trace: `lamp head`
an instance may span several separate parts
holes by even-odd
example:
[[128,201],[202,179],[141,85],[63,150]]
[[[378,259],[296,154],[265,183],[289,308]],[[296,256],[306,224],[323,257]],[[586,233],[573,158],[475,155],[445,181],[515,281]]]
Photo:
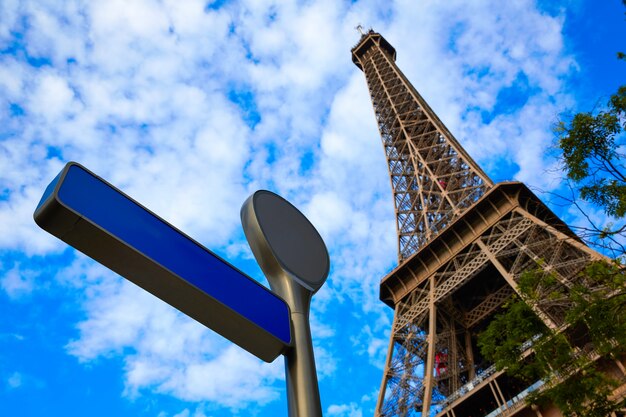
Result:
[[311,223],[299,210],[286,200],[274,193],[264,190],[259,190],[250,196],[244,203],[241,210],[241,218],[244,232],[254,255],[258,263],[271,284],[273,279],[285,274],[313,293],[317,291],[324,283],[328,275],[330,267],[330,262],[327,249],[320,235]]

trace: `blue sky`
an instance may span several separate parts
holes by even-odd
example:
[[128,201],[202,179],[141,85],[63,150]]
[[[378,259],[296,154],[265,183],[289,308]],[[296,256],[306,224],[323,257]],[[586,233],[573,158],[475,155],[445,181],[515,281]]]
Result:
[[[626,50],[624,8],[619,0],[554,2],[514,1],[352,1],[313,0],[304,2],[256,0],[211,2],[162,0],[28,1],[3,0],[0,6],[0,318],[0,416],[131,416],[186,417],[287,414],[282,359],[265,364],[37,228],[31,216],[46,186],[67,161],[77,160],[264,284],[239,225],[239,209],[246,197],[259,188],[272,189],[298,206],[314,222],[330,249],[332,268],[329,280],[313,300],[312,323],[324,413],[328,416],[355,417],[373,414],[393,312],[378,301],[378,281],[397,263],[392,201],[384,158],[363,75],[351,62],[350,49],[358,40],[357,23],[378,30],[397,48],[399,66],[465,147],[495,181],[520,179],[536,190],[557,191],[562,186],[551,151],[554,123],[565,114],[600,106],[626,77],[626,64],[614,58],[617,50]],[[583,221],[572,209],[555,207],[570,223]]]

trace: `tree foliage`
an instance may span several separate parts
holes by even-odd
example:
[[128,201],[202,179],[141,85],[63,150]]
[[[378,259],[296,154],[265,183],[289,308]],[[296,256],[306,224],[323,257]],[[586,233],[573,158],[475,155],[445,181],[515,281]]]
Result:
[[624,137],[623,133],[626,129],[626,86],[622,86],[609,100],[607,109],[594,114],[590,113],[579,113],[574,116],[569,125],[562,122],[557,126],[556,130],[559,135],[559,147],[562,153],[566,176],[576,184],[579,188],[581,198],[599,206],[608,214],[615,217],[623,217],[626,213],[626,169],[622,162],[623,155],[621,148],[624,144]]
[[538,288],[549,288],[557,277],[540,269],[527,271],[520,277],[519,284],[520,297],[513,298],[506,303],[502,313],[496,316],[479,338],[478,343],[484,358],[494,362],[497,369],[507,369],[507,373],[531,385],[539,380],[543,381],[545,386],[529,395],[528,401],[538,404],[551,403],[560,408],[566,416],[606,417],[610,412],[621,409],[625,404],[611,400],[610,393],[622,382],[602,368],[605,360],[619,359],[626,346],[626,272],[620,262],[593,262],[580,274],[578,282],[571,287],[548,295],[557,299],[566,298],[569,307],[563,317],[564,325],[558,329],[549,329],[530,307],[536,305],[545,295]]

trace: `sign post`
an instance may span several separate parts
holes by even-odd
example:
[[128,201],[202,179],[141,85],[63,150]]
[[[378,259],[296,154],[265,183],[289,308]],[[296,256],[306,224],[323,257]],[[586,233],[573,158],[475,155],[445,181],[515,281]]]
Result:
[[35,222],[45,230],[263,360],[270,363],[281,354],[285,355],[289,413],[289,417],[322,417],[309,324],[310,297],[323,285],[329,270],[329,257],[323,241],[311,223],[291,203],[268,191],[257,191],[245,202],[241,212],[244,231],[254,254],[274,291],[269,290],[162,219],[104,180],[77,163],[69,162],[48,186],[34,213]]

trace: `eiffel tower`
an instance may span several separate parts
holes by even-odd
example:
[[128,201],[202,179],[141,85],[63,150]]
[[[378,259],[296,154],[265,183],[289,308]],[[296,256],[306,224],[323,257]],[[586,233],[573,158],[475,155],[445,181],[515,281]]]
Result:
[[[395,311],[383,377],[375,416],[416,416],[459,417],[495,415],[538,416],[561,415],[557,409],[530,408],[523,399],[530,387],[496,369],[482,358],[476,342],[477,335],[490,321],[497,309],[517,291],[517,281],[525,270],[540,268],[558,278],[551,287],[539,289],[546,295],[557,289],[570,286],[580,271],[591,262],[604,257],[588,247],[545,205],[521,182],[503,182],[494,184],[462,147],[396,65],[394,48],[381,34],[368,30],[352,50],[352,61],[364,72],[386,156],[395,206],[399,265],[380,281],[380,299]],[[567,301],[545,296],[532,308],[550,328],[558,328],[563,324]]]

